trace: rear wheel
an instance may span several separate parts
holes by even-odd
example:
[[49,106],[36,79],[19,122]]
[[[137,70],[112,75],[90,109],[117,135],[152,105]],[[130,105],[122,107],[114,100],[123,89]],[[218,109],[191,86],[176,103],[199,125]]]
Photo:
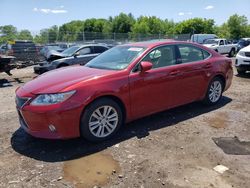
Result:
[[123,123],[123,119],[122,112],[120,107],[116,102],[111,99],[107,98],[102,98],[95,101],[87,107],[82,116],[81,121],[80,129],[81,131],[81,135],[85,138],[90,141],[96,142],[106,140],[113,136],[118,130],[122,124]]
[[223,90],[223,83],[221,79],[217,77],[215,77],[210,83],[207,90],[206,96],[203,102],[207,105],[213,105],[217,103],[218,103],[218,102],[221,98]]
[[231,50],[229,54],[229,57],[234,57],[235,53],[235,49],[234,48],[232,49]]

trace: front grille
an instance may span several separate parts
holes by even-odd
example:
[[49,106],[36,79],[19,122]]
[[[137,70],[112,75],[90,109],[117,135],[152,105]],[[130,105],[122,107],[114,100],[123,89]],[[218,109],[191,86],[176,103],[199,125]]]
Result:
[[17,107],[21,108],[25,105],[26,101],[27,103],[30,98],[23,98],[16,96],[16,101]]
[[248,57],[250,57],[250,52],[245,52],[245,56]]

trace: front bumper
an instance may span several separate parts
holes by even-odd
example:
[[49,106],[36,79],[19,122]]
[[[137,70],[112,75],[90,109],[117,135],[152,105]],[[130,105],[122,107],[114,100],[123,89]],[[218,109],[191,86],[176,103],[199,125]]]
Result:
[[[30,106],[28,102],[27,104],[22,107],[17,106],[17,110],[21,127],[29,134],[33,136],[38,138],[53,139],[66,139],[75,138],[80,136],[80,120],[82,111],[82,107],[75,105],[71,103],[69,104],[65,104],[45,106]],[[49,128],[53,125],[54,129]],[[72,107],[69,107],[70,104]]]
[[48,71],[55,69],[57,67],[55,67],[51,64],[50,64],[47,62],[44,62],[40,63],[38,64],[40,65],[34,66],[34,72],[38,74],[41,74]]
[[250,57],[243,56],[237,55],[236,58],[235,62],[235,66],[237,70],[246,71],[250,71]]

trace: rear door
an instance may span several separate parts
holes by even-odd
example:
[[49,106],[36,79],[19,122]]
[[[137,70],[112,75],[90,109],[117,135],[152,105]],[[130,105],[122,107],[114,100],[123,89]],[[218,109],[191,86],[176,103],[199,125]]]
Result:
[[178,47],[180,59],[178,60],[179,64],[178,65],[178,70],[182,73],[178,77],[179,82],[174,89],[174,93],[176,93],[175,104],[184,104],[192,102],[201,99],[206,91],[207,85],[209,79],[210,73],[212,70],[212,65],[209,61],[210,53],[202,49],[197,47],[190,44],[179,44]]

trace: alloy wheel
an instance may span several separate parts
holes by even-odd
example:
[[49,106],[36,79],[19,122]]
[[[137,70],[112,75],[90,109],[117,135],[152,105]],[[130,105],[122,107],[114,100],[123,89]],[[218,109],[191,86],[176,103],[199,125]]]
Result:
[[220,98],[222,91],[222,86],[220,81],[217,80],[213,82],[210,87],[209,92],[209,99],[212,103],[216,103]]
[[89,122],[89,129],[90,131],[95,137],[102,138],[106,137],[112,133],[116,128],[118,124],[119,118],[118,113],[115,108],[111,106],[105,105],[106,106],[102,106],[93,111],[93,112],[90,117]]

